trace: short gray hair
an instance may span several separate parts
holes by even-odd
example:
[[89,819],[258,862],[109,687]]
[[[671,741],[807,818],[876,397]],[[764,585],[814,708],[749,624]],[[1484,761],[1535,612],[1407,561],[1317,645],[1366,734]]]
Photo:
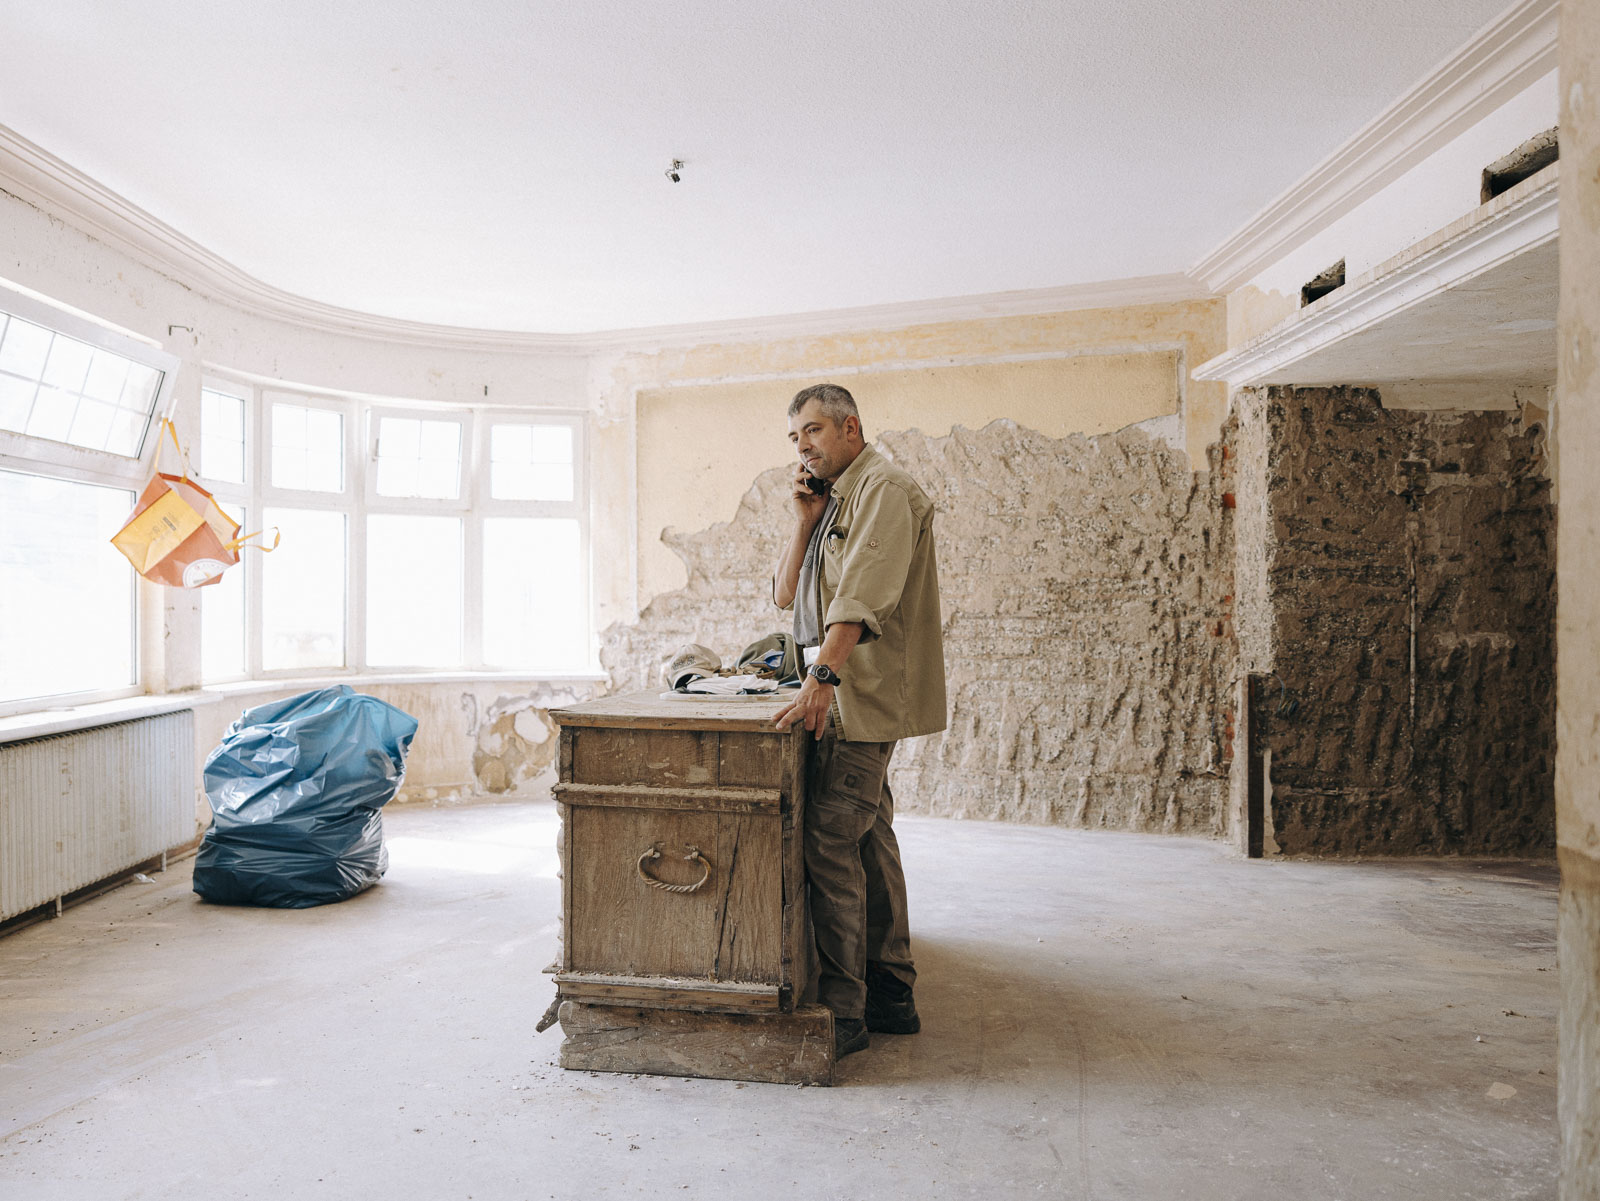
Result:
[[855,416],[860,421],[858,407],[851,393],[843,387],[828,383],[806,387],[795,395],[788,408],[788,416],[792,418],[814,399],[820,402],[821,412],[840,428],[847,417]]

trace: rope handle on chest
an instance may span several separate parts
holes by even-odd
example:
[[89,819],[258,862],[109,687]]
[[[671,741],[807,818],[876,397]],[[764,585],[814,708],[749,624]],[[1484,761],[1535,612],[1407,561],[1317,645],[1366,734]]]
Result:
[[680,895],[696,892],[709,881],[712,869],[710,863],[702,855],[698,847],[686,844],[685,849],[688,853],[683,856],[685,862],[698,862],[703,868],[701,878],[693,884],[668,884],[651,875],[645,864],[662,859],[660,844],[656,844],[645,850],[637,859],[638,876],[650,887],[666,892]]

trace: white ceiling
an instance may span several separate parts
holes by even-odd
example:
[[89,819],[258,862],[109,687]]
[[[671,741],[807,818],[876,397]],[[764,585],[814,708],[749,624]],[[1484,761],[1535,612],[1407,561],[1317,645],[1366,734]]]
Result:
[[[1181,271],[1229,234],[1499,12],[1507,0],[1141,0],[1119,5],[1097,0],[595,0],[571,1],[219,0],[0,0],[0,121],[266,283],[312,299],[379,315],[480,328],[568,333],[737,318],[1076,284]],[[662,174],[673,156],[687,162],[679,185]]]

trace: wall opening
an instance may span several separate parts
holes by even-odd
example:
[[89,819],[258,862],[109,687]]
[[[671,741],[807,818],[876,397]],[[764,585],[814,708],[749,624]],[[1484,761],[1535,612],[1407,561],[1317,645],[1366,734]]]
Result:
[[1301,290],[1301,307],[1311,304],[1325,295],[1343,286],[1346,280],[1345,261],[1342,257],[1337,263],[1325,269],[1305,284]]
[[1558,127],[1553,127],[1524,142],[1508,154],[1483,169],[1480,193],[1480,203],[1485,203],[1557,161],[1559,157]]

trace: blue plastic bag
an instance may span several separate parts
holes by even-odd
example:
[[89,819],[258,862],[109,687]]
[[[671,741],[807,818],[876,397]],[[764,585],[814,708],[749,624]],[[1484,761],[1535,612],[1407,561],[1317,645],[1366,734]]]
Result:
[[202,780],[215,818],[197,853],[193,889],[206,900],[219,903],[301,908],[347,899],[376,883],[388,868],[380,808],[394,796],[403,781],[405,757],[418,727],[416,719],[378,699],[339,685],[246,710],[229,728],[220,745],[207,757]]

